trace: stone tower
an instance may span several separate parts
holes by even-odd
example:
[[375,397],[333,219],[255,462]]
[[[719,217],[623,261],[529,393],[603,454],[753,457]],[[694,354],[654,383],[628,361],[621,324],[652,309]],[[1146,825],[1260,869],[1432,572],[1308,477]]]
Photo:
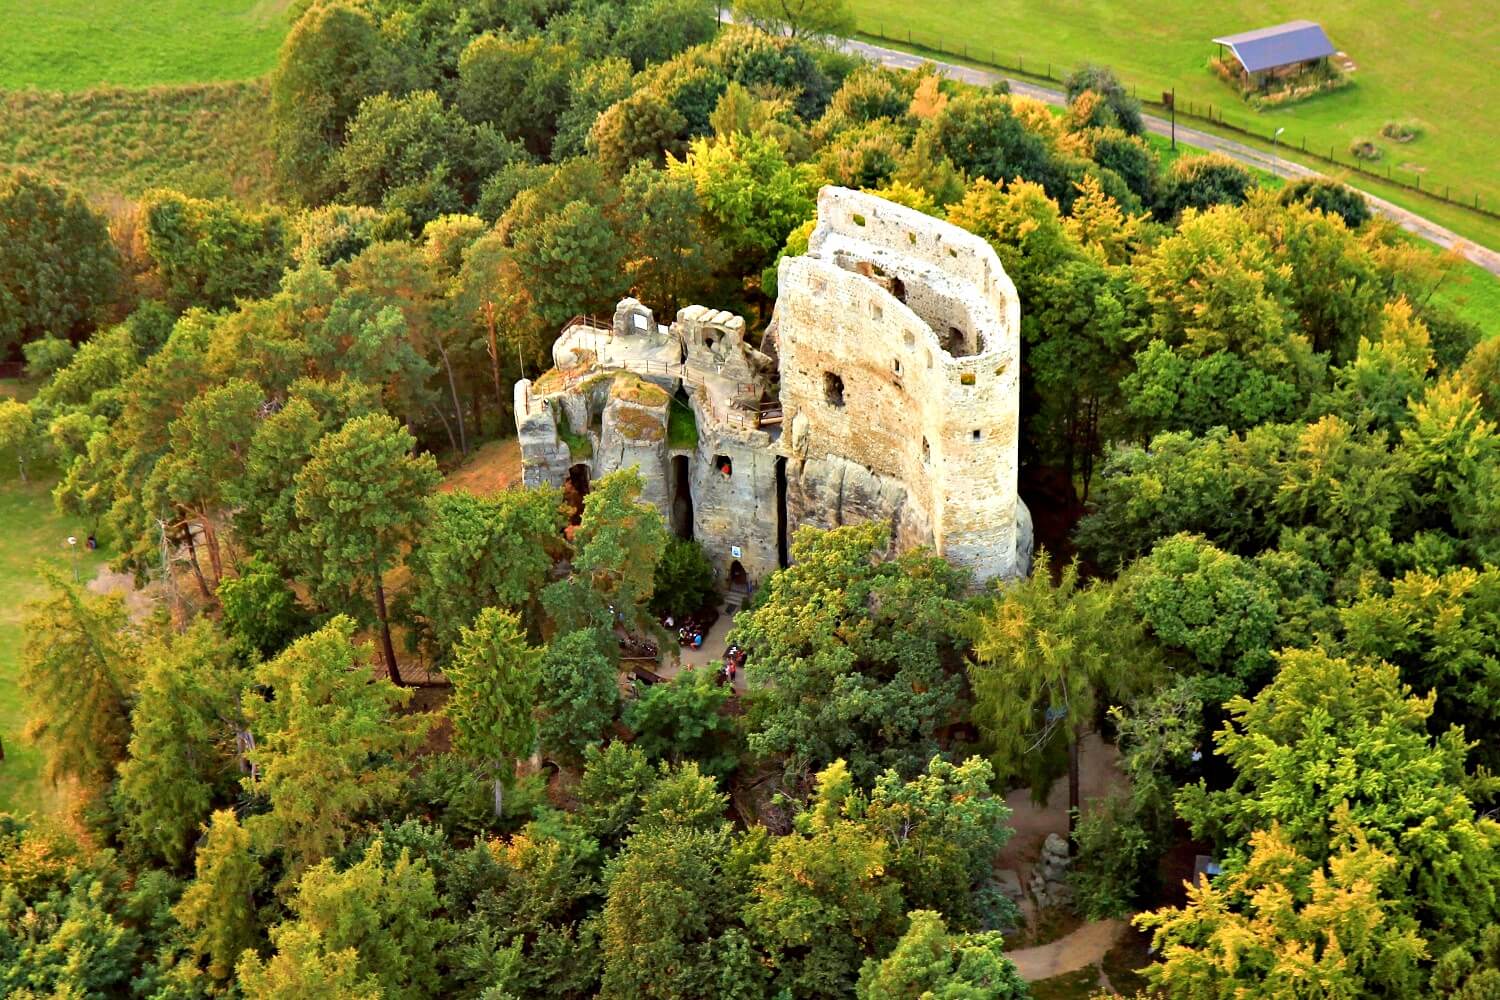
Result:
[[928,544],[982,580],[1026,573],[1030,559],[1030,519],[1017,494],[1019,391],[1019,303],[1015,289],[988,242],[946,222],[869,194],[827,186],[819,194],[817,222],[806,255],[782,259],[773,329],[785,430],[780,446],[792,464],[789,513],[793,523],[825,524],[860,518],[848,495],[851,481],[872,498],[870,516],[892,515],[898,546]]

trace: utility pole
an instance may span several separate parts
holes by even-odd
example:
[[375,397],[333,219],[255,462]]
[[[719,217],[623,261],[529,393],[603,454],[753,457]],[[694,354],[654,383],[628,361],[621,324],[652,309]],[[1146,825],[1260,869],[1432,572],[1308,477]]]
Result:
[[1278,143],[1279,137],[1285,130],[1285,126],[1277,128],[1274,132],[1272,137],[1273,145],[1273,175],[1279,175],[1278,167],[1279,163],[1278,150]]

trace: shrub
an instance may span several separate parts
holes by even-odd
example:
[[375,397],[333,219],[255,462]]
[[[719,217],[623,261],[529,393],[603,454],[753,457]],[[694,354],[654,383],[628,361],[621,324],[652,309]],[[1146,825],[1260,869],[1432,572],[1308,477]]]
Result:
[[1422,136],[1422,128],[1410,122],[1388,121],[1381,127],[1380,134],[1384,137],[1400,143],[1408,143]]
[[1372,162],[1380,160],[1383,154],[1379,147],[1372,141],[1367,139],[1356,139],[1350,143],[1349,152],[1356,158]]
[[1363,194],[1333,179],[1321,177],[1305,177],[1289,182],[1280,192],[1279,199],[1283,206],[1298,202],[1304,203],[1327,214],[1340,216],[1348,228],[1354,229],[1364,224],[1371,216],[1370,208]]
[[1085,65],[1070,75],[1064,83],[1070,104],[1086,91],[1091,91],[1103,99],[1113,113],[1117,125],[1129,135],[1141,135],[1144,131],[1140,102],[1126,91],[1123,85],[1109,68],[1095,65]]

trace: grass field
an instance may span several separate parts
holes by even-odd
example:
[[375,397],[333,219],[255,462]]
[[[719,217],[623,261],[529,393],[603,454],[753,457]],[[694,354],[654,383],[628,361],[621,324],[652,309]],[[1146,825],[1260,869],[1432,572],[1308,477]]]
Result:
[[287,32],[289,0],[0,0],[0,89],[18,90],[75,91],[102,85],[143,86],[248,79],[260,76],[273,67],[280,42]]
[[263,82],[156,87],[144,89],[102,88],[83,93],[0,93],[0,165],[29,168],[72,184],[99,200],[111,196],[131,198],[154,186],[172,187],[197,196],[233,195],[251,203],[273,197],[272,163],[267,134],[269,92]]
[[[4,741],[5,759],[0,764],[0,811],[41,812],[51,809],[51,801],[41,780],[41,753],[21,736],[29,713],[17,683],[26,602],[45,595],[45,588],[36,572],[37,559],[51,559],[66,571],[68,557],[65,539],[71,534],[81,538],[87,534],[83,524],[56,514],[49,495],[51,482],[19,484],[9,455],[0,454],[0,535],[5,541],[0,546],[0,738]],[[90,579],[104,560],[98,553],[77,553],[81,577]]]
[[[1265,133],[1285,125],[1282,142],[1286,147],[1333,148],[1343,157],[1354,138],[1372,138],[1386,153],[1382,161],[1410,183],[1420,173],[1424,187],[1450,185],[1454,193],[1478,194],[1492,208],[1500,205],[1500,175],[1494,151],[1500,144],[1500,122],[1494,113],[1494,67],[1500,63],[1500,23],[1492,0],[1439,0],[1430,4],[1393,4],[1367,0],[1226,0],[1213,4],[1176,0],[1129,4],[1106,0],[1018,0],[951,0],[947,3],[913,5],[902,0],[851,0],[862,31],[897,37],[910,31],[915,42],[955,49],[967,46],[971,55],[1013,65],[1023,56],[1028,69],[1051,66],[1054,76],[1087,61],[1110,65],[1144,96],[1176,87],[1178,101],[1228,107],[1227,118]],[[1206,68],[1206,59],[1217,51],[1210,38],[1297,18],[1317,20],[1357,65],[1353,87],[1268,112],[1254,112]],[[1424,129],[1422,137],[1404,146],[1379,138],[1380,126],[1391,120],[1412,121]],[[1420,195],[1411,207],[1435,218]]]

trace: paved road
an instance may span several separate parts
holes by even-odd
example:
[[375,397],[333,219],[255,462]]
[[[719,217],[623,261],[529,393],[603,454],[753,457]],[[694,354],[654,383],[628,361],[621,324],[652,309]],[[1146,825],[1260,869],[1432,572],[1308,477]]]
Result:
[[[902,51],[853,40],[843,40],[842,48],[887,66],[911,70],[931,61],[950,77],[983,86],[1005,79],[1013,92],[1059,106],[1067,104],[1063,92],[992,72],[928,59]],[[1403,229],[1444,248],[1456,248],[1464,257],[1493,274],[1500,276],[1500,253],[1476,244],[1421,216],[1362,190],[1375,212],[1393,220]],[[1319,176],[1319,171],[1271,155],[1254,147],[1179,124],[1176,130],[1178,138],[1191,146],[1219,152],[1248,165],[1284,177]],[[1144,121],[1150,132],[1165,136],[1171,133],[1170,121],[1150,115],[1143,115]]]

